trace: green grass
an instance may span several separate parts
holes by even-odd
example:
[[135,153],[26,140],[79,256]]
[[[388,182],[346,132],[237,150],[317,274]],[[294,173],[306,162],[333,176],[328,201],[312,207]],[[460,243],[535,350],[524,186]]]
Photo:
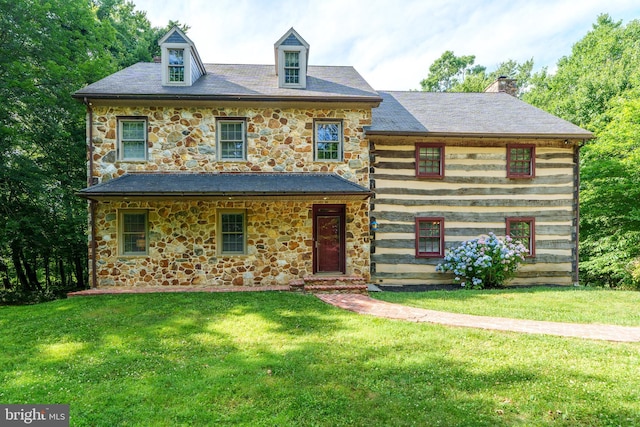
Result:
[[271,293],[242,293],[220,294],[193,293],[104,296],[65,299],[36,306],[0,307],[0,403],[70,403],[71,426],[279,425],[436,426],[576,426],[640,425],[640,345],[447,327],[437,325],[386,320],[339,310],[307,295]]
[[595,323],[628,326],[640,326],[640,291],[618,291],[579,287],[556,288],[542,287],[510,288],[496,290],[466,290],[414,292],[392,292],[372,293],[371,296],[377,299],[400,304],[427,309],[477,315],[576,323]]

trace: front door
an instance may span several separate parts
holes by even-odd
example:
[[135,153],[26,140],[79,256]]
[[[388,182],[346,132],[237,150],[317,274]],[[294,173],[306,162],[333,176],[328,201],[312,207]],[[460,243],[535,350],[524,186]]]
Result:
[[345,209],[344,205],[314,205],[313,209],[314,217],[314,246],[313,257],[314,273],[345,273]]

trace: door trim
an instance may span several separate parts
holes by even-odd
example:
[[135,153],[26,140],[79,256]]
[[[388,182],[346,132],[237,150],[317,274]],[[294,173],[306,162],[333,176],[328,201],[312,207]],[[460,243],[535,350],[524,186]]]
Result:
[[[327,273],[346,274],[346,229],[345,218],[346,206],[342,204],[341,205],[333,204],[322,204],[318,205],[314,204],[313,207],[313,262],[313,274],[321,273],[319,274]],[[316,243],[318,241],[317,218],[319,216],[336,216],[340,218],[340,227],[339,231],[340,235],[339,256],[339,270],[334,272],[318,272],[318,253]]]

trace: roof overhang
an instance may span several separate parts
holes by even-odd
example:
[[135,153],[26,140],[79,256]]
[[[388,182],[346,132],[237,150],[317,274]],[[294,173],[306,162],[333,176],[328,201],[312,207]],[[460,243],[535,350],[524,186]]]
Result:
[[474,133],[470,132],[462,133],[447,132],[403,131],[365,130],[367,137],[383,136],[386,137],[446,137],[469,138],[500,138],[523,139],[555,139],[582,140],[593,139],[594,135],[590,132],[565,134],[551,133],[547,134],[533,133]]
[[368,189],[332,173],[131,173],[81,190],[76,194],[80,197],[95,201],[149,199],[176,199],[247,200],[365,200],[372,196],[372,192]]

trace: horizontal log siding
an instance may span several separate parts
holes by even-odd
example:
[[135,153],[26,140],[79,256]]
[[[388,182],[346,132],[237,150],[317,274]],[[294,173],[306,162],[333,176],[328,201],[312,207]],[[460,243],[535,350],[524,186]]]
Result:
[[[573,143],[567,144],[562,141],[516,141],[536,144],[536,177],[532,179],[506,179],[506,145],[512,140],[444,139],[406,139],[373,138],[373,175],[376,195],[372,203],[372,215],[378,223],[378,230],[375,235],[375,252],[371,255],[373,281],[387,285],[431,284],[436,285],[453,283],[453,276],[435,272],[435,267],[442,259],[415,258],[415,217],[443,217],[445,221],[445,248],[451,248],[463,241],[491,232],[501,235],[506,233],[506,217],[535,217],[536,256],[528,259],[520,269],[513,284],[571,284],[575,251],[574,170]],[[415,142],[445,142],[445,175],[443,179],[433,180],[415,177]]]

